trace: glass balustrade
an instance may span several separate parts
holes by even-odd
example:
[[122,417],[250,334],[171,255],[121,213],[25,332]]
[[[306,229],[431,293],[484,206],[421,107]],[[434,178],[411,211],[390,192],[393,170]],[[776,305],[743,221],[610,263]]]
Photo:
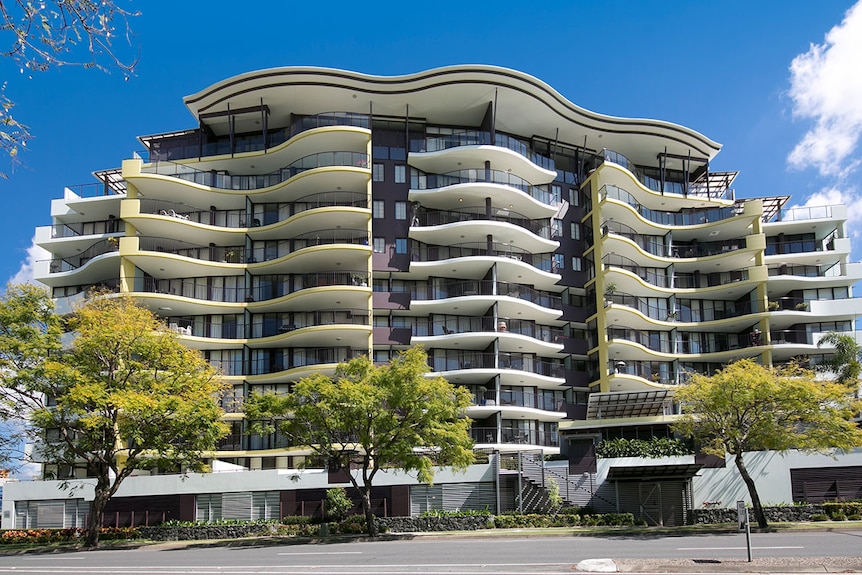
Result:
[[275,186],[307,170],[324,167],[354,167],[367,169],[369,165],[368,155],[364,153],[341,151],[333,151],[314,154],[304,157],[281,169],[267,174],[254,174],[248,175],[232,174],[222,171],[199,170],[187,165],[163,162],[142,167],[142,173],[163,175],[218,189],[237,190],[255,190]]
[[468,221],[495,221],[509,223],[525,229],[542,238],[549,239],[558,237],[559,233],[552,230],[550,219],[546,218],[534,220],[509,209],[503,208],[492,208],[488,209],[484,206],[473,206],[450,211],[421,208],[414,218],[412,224],[415,227],[435,226]]
[[426,174],[415,170],[411,170],[411,190],[424,190],[437,189],[456,185],[472,183],[486,183],[503,185],[520,190],[539,202],[552,206],[559,206],[562,200],[554,193],[550,192],[543,187],[534,185],[523,178],[506,171],[478,169],[467,169],[441,174]]

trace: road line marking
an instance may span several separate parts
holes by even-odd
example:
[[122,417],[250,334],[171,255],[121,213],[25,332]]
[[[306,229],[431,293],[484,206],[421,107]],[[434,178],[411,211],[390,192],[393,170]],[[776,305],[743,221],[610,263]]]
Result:
[[345,551],[341,552],[281,552],[276,555],[283,556],[291,556],[314,555],[355,555],[362,554],[362,551]]
[[[676,549],[678,550],[744,550],[748,548],[744,546],[738,546],[736,547],[682,547]],[[804,549],[804,546],[765,546],[761,547],[757,546],[753,546],[750,548],[763,550],[772,549],[772,550],[779,549]]]

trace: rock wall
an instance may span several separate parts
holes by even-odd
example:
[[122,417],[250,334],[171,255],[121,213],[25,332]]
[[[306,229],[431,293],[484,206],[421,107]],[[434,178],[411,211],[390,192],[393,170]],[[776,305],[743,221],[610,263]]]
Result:
[[[769,522],[789,522],[810,521],[812,516],[826,514],[824,506],[815,504],[806,505],[782,506],[764,506],[764,512]],[[690,524],[736,523],[738,521],[736,508],[711,508],[692,510],[689,515]],[[754,523],[754,519],[750,510],[749,513],[750,522]]]

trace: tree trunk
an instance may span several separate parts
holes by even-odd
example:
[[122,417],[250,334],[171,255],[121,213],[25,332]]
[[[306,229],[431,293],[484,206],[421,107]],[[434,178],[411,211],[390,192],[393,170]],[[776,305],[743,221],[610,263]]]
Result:
[[742,453],[736,453],[735,462],[740,474],[748,489],[754,512],[755,518],[760,528],[765,528],[769,526],[765,515],[757,492],[755,483],[748,472],[744,464]]
[[371,504],[371,490],[370,486],[364,485],[361,487],[362,505],[366,520],[367,533],[372,537],[376,537],[377,533],[375,517],[373,514]]
[[108,485],[103,483],[101,479],[99,479],[95,488],[95,495],[89,506],[89,512],[85,536],[85,546],[91,548],[98,547],[99,541],[99,533],[102,523],[105,507],[111,495]]

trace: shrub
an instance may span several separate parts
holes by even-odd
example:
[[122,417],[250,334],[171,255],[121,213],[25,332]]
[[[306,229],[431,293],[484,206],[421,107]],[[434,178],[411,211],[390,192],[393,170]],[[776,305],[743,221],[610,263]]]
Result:
[[347,518],[348,514],[353,507],[353,503],[348,496],[345,488],[338,487],[326,490],[326,499],[325,503],[326,513],[326,518],[338,521],[342,521]]
[[688,455],[694,452],[684,440],[661,437],[655,437],[648,440],[619,438],[604,440],[596,446],[596,457],[603,458],[634,457],[651,458]]
[[825,514],[813,514],[810,518],[811,521],[821,522],[823,521],[827,521],[829,520],[829,516]]

